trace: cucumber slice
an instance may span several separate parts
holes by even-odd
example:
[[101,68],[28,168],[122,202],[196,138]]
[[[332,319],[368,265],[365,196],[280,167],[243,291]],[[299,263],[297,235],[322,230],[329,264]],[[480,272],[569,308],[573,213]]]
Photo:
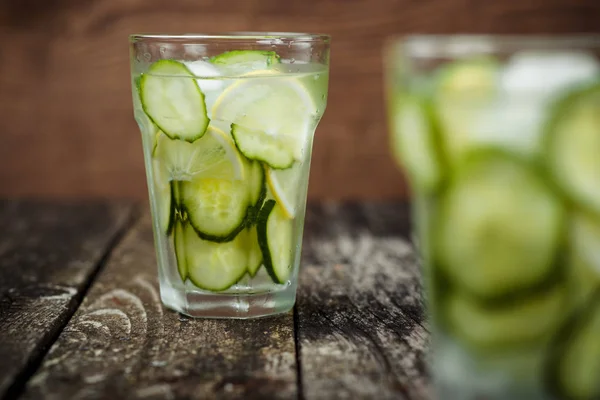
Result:
[[204,240],[197,235],[194,229],[187,225],[184,230],[185,257],[187,268],[188,278],[193,284],[199,288],[210,291],[222,291],[227,289],[237,282],[246,273],[247,265],[247,252],[243,240],[243,235],[239,235],[234,240],[224,243],[220,243]]
[[575,253],[569,258],[567,268],[567,283],[570,295],[569,304],[572,307],[579,307],[588,300],[590,295],[600,286],[600,274],[596,271],[595,266],[590,264],[587,260],[580,255]]
[[273,51],[249,50],[235,50],[233,51],[228,51],[213,57],[210,60],[211,63],[216,65],[228,67],[234,66],[246,69],[266,69],[274,64],[280,63],[280,57]]
[[173,196],[173,187],[172,183],[168,183],[165,189],[160,188],[157,194],[160,199],[158,200],[159,208],[159,222],[161,229],[167,236],[171,234],[173,226],[175,215],[175,202]]
[[600,147],[600,82],[570,92],[556,104],[545,132],[545,142],[548,166],[554,179],[564,192],[576,205],[589,210],[600,217],[600,158],[598,154]]
[[532,166],[516,157],[497,150],[488,149],[471,153],[458,168],[449,185],[441,197],[435,230],[434,245],[435,258],[451,281],[464,290],[483,299],[497,299],[532,289],[552,280],[557,272],[557,256],[563,241],[565,213],[562,201]]
[[440,125],[441,147],[445,157],[451,165],[458,161],[473,144],[473,136],[477,134],[481,127],[478,120],[493,107],[498,107],[493,102],[499,87],[500,69],[499,63],[495,60],[490,58],[475,57],[448,64],[439,70],[433,91],[433,100],[436,118]]
[[251,205],[248,188],[243,181],[211,178],[198,178],[192,181],[180,182],[182,206],[186,212],[190,223],[202,239],[218,242],[232,241],[245,226],[248,209]]
[[263,257],[260,246],[259,246],[256,226],[251,226],[246,229],[244,233],[245,237],[244,238],[245,243],[244,245],[246,249],[247,253],[247,270],[250,276],[254,277],[259,269],[263,262]]
[[600,399],[600,287],[595,292],[581,309],[565,322],[561,331],[556,337],[548,360],[546,381],[550,390],[560,399],[593,400]]
[[173,60],[159,60],[152,64],[140,80],[140,96],[143,109],[150,119],[168,136],[173,139],[180,139],[193,142],[203,136],[209,123],[204,96],[192,74],[184,64]]
[[187,278],[187,273],[186,246],[185,227],[183,221],[177,221],[175,224],[173,237],[174,243],[174,247],[178,271],[181,278],[182,282],[185,282]]
[[256,207],[260,208],[264,199],[266,195],[265,173],[262,165],[258,162],[252,162],[250,166],[250,200],[252,204]]
[[391,148],[396,161],[405,168],[411,181],[412,186],[418,190],[426,193],[435,190],[440,184],[442,180],[442,158],[438,148],[437,130],[430,107],[424,100],[414,96],[407,96],[398,99],[392,103],[390,111],[391,115]]
[[583,213],[573,215],[570,222],[571,224],[569,233],[570,249],[570,255],[569,264],[567,269],[571,293],[572,305],[579,306],[584,301],[588,299],[590,294],[597,288],[600,287],[600,223],[588,215]]
[[258,214],[266,197],[266,182],[264,169],[260,162],[255,161],[251,161],[248,169],[250,178],[249,185],[251,207],[248,211],[248,224],[251,225],[255,224],[258,216]]
[[232,123],[231,128],[231,133],[240,152],[245,155],[248,159],[258,161],[264,162],[273,168],[284,169],[291,167],[295,161],[294,154],[294,150],[296,143],[294,139],[288,136],[282,136],[270,135],[263,131],[249,129]]
[[557,329],[561,321],[561,316],[566,298],[565,291],[562,287],[555,287],[546,292],[503,307],[491,307],[483,305],[466,295],[458,292],[449,295],[442,306],[445,310],[445,316],[449,331],[465,342],[465,344],[479,351],[487,351],[503,349],[509,346],[524,346],[531,345],[549,338]]
[[594,274],[597,279],[600,279],[600,220],[583,214],[575,216],[572,220],[573,227],[571,238],[572,239],[575,253],[588,263],[594,269],[590,272]]
[[275,283],[284,284],[289,278],[293,268],[293,224],[292,220],[287,219],[282,209],[273,199],[266,201],[259,214],[257,227],[258,241],[263,257],[264,264],[269,274]]
[[160,231],[167,235],[170,235],[173,225],[175,210],[175,203],[173,197],[173,185],[169,178],[168,174],[165,172],[160,163],[153,161],[152,165],[153,171],[153,179],[154,183],[152,193],[152,195],[155,200],[157,209],[156,212]]
[[192,144],[178,140],[172,140],[166,137],[161,138],[155,158],[168,170],[173,178],[181,180],[177,185],[177,194],[178,206],[186,213],[190,223],[203,239],[217,241],[228,241],[233,239],[243,228],[250,201],[249,190],[242,179],[245,175],[247,162],[239,155],[230,136],[216,128],[210,127],[206,135]]

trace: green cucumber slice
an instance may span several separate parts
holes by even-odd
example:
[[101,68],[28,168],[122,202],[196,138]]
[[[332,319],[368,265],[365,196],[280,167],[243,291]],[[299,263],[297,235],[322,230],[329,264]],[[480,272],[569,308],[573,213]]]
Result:
[[249,186],[251,207],[248,212],[248,222],[250,225],[255,224],[259,212],[261,208],[267,193],[265,171],[261,163],[256,161],[250,161],[249,174]]
[[600,222],[593,217],[586,213],[572,214],[570,221],[569,239],[570,245],[569,264],[567,269],[571,293],[572,303],[575,305],[580,305],[582,301],[588,300],[589,296],[596,288],[600,287]]
[[180,209],[185,212],[190,223],[202,238],[219,242],[232,240],[243,229],[248,208],[250,204],[250,191],[243,179],[248,172],[246,167],[247,161],[238,153],[230,136],[217,128],[211,126],[204,137],[191,144],[180,140],[172,140],[165,136],[160,139],[155,158],[169,173],[172,178],[179,180],[177,187],[177,202]]
[[258,242],[257,229],[255,225],[254,226],[248,227],[245,231],[244,245],[246,249],[247,253],[247,270],[250,276],[254,277],[259,269],[263,262],[263,256]]
[[150,119],[167,135],[173,139],[179,139],[193,142],[203,136],[208,126],[209,122],[204,96],[191,72],[183,63],[172,60],[159,60],[152,64],[140,80],[140,96],[143,109]]
[[249,50],[235,50],[233,51],[228,51],[213,57],[209,61],[213,64],[221,66],[245,66],[246,68],[257,69],[265,69],[274,64],[280,63],[280,57],[273,51]]
[[151,195],[155,200],[156,208],[156,217],[159,225],[160,231],[167,235],[170,235],[173,226],[175,211],[175,202],[173,198],[173,183],[169,180],[169,176],[165,172],[159,162],[153,161],[152,166],[153,179],[154,183]]
[[442,180],[442,158],[439,149],[436,136],[436,129],[431,111],[426,101],[416,96],[404,96],[392,103],[390,111],[391,115],[391,148],[396,161],[405,168],[411,181],[412,186],[423,192],[431,192],[439,186]]
[[436,260],[453,283],[464,290],[483,299],[492,300],[528,291],[550,280],[557,272],[557,254],[563,244],[565,210],[561,200],[532,165],[514,156],[498,150],[482,149],[470,154],[458,168],[440,199],[434,236],[434,251]]
[[236,145],[240,152],[250,160],[261,161],[276,169],[285,169],[291,167],[295,160],[294,154],[297,143],[292,137],[276,135],[271,135],[263,131],[246,128],[236,124],[231,124],[231,133]]
[[173,193],[173,184],[169,183],[165,189],[159,189],[159,193],[156,194],[160,197],[159,204],[159,211],[160,225],[162,232],[165,232],[167,236],[171,234],[173,226],[175,214],[175,203]]
[[243,235],[238,235],[234,240],[224,243],[220,243],[204,240],[197,235],[194,229],[187,225],[184,230],[184,235],[185,257],[187,268],[187,277],[198,288],[210,291],[222,291],[227,289],[240,280],[247,270],[247,252],[243,242],[244,238]]
[[489,307],[464,294],[457,291],[449,296],[442,306],[445,311],[445,317],[449,331],[462,340],[467,345],[479,351],[488,351],[501,349],[514,346],[526,346],[548,339],[556,330],[560,323],[565,300],[565,290],[561,287],[555,287],[545,292],[502,307]]
[[600,280],[600,219],[586,214],[582,213],[574,216],[571,220],[571,233],[570,237],[573,244],[573,252],[592,267],[590,274],[596,278],[596,280]]
[[178,271],[181,278],[182,282],[185,282],[187,278],[187,273],[186,246],[185,227],[183,221],[177,221],[175,224],[173,237],[175,253]]
[[211,178],[198,178],[191,181],[180,182],[182,206],[186,212],[190,223],[202,239],[218,242],[225,242],[233,240],[244,227],[248,210],[251,205],[249,196],[249,192],[245,182],[238,180],[217,179]]
[[545,145],[548,167],[554,179],[563,191],[575,204],[600,216],[600,158],[598,154],[600,150],[600,81],[575,90],[569,93],[555,105],[545,131]]
[[269,274],[275,283],[284,284],[289,278],[293,268],[293,224],[292,220],[287,219],[282,209],[273,199],[266,201],[259,214],[257,227],[258,241],[263,257],[264,264]]
[[600,399],[600,339],[600,288],[597,289],[585,304],[566,321],[553,343],[547,365],[547,371],[546,382],[551,392],[561,399],[591,400]]
[[259,162],[252,162],[250,168],[250,199],[252,204],[259,207],[263,204],[259,204],[263,200],[266,195],[266,183],[265,174],[264,170],[262,166]]
[[572,230],[571,239],[573,242],[574,252],[595,268],[591,272],[595,273],[596,278],[600,280],[600,220],[591,216],[582,214],[572,217]]

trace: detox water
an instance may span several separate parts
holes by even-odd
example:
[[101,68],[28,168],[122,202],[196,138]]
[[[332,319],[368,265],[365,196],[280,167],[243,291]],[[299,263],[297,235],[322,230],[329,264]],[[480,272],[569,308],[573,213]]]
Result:
[[158,262],[161,297],[166,306],[191,316],[248,318],[288,311],[294,305],[300,257],[310,162],[314,133],[326,107],[328,79],[328,66],[318,60],[298,60],[280,55],[276,50],[232,49],[199,59],[162,58],[149,62],[143,58],[132,64],[132,82],[135,118],[141,130]]
[[388,49],[388,111],[394,155],[407,173],[413,193],[413,206],[432,328],[432,369],[439,399],[600,399],[600,194],[600,68],[598,38],[509,38],[453,36],[418,36],[395,42]]

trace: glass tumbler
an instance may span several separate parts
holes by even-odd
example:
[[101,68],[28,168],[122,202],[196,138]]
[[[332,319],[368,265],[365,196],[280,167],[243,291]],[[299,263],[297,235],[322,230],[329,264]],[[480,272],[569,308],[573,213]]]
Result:
[[416,35],[390,39],[385,50],[387,106],[393,153],[409,178],[418,246],[424,263],[423,272],[432,331],[432,368],[438,399],[600,399],[600,36],[588,35],[546,37],[522,36]]
[[328,90],[329,36],[299,33],[242,32],[230,34],[133,35],[129,38],[134,115],[141,131],[158,267],[160,291],[163,305],[192,317],[249,318],[283,313],[291,309],[295,301],[312,146],[315,129],[325,109]]

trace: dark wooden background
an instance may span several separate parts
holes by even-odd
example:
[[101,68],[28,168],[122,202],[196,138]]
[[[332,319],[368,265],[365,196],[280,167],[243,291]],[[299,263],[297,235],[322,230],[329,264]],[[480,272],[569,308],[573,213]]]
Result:
[[329,105],[317,132],[309,194],[312,199],[380,199],[406,196],[406,185],[388,153],[382,89],[381,46],[386,35],[401,33],[537,33],[600,32],[600,0],[190,0],[2,0],[0,8],[0,196],[90,197],[95,196],[142,198],[147,196],[139,134],[132,115],[128,59],[127,34],[143,32],[210,32],[240,30],[311,31],[330,33],[333,37]]

